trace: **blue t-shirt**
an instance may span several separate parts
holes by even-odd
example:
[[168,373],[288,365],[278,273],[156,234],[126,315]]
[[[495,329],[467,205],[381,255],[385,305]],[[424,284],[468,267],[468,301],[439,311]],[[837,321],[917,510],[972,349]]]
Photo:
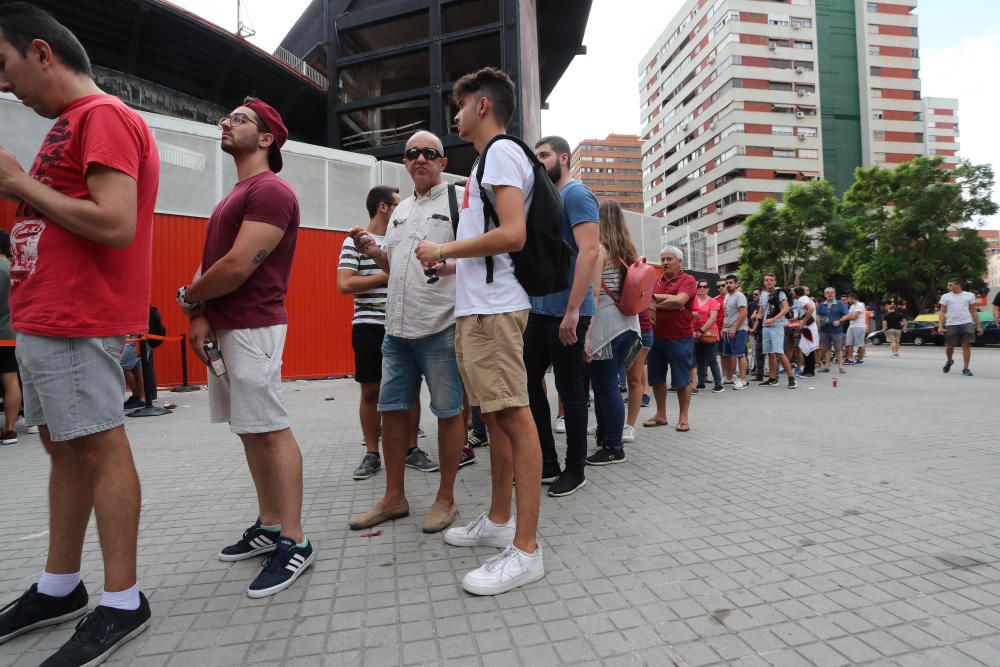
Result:
[[[579,251],[573,233],[573,226],[583,223],[599,223],[599,205],[596,198],[588,187],[579,181],[572,181],[560,190],[563,207],[562,236],[571,249],[569,276],[569,287],[563,291],[539,297],[531,297],[531,312],[543,315],[562,317],[566,314],[569,296],[573,283],[576,262]],[[596,310],[592,292],[589,288],[580,308],[580,316],[593,316]]]
[[819,317],[825,317],[829,319],[821,328],[821,332],[830,334],[843,332],[842,326],[836,327],[832,324],[834,321],[841,320],[848,314],[848,309],[841,301],[837,300],[831,305],[825,301],[820,304],[818,310]]

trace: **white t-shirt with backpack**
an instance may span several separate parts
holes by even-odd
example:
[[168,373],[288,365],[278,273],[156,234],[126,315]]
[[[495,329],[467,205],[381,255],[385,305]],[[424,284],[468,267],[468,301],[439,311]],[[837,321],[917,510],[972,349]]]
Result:
[[[484,257],[463,258],[456,260],[456,317],[477,314],[497,314],[530,309],[529,297],[515,276],[512,259],[507,252],[493,256],[493,283],[487,283],[486,262]],[[489,200],[495,204],[493,186],[512,186],[521,189],[526,212],[530,206],[534,183],[532,165],[519,146],[508,140],[499,140],[487,152],[483,181]],[[484,234],[485,215],[474,164],[462,198],[457,240],[477,237]],[[489,229],[496,228],[492,221]]]

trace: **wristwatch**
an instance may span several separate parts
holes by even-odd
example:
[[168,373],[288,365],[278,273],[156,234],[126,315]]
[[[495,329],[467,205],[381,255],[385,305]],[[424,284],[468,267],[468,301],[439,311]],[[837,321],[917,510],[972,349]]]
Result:
[[186,295],[187,285],[181,287],[177,290],[176,297],[176,301],[181,308],[185,310],[190,310],[195,308],[200,304],[196,303],[187,302]]

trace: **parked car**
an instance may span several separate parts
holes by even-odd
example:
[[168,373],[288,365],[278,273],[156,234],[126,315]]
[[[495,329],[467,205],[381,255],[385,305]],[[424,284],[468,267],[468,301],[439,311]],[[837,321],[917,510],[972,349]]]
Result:
[[[901,334],[901,343],[921,346],[932,342],[932,329],[936,329],[934,323],[923,321],[908,321],[907,326],[907,330]],[[874,345],[880,345],[886,342],[884,330],[878,330],[871,333],[867,336],[867,343]]]
[[[984,331],[982,335],[977,334],[973,345],[979,347],[986,345],[996,345],[1000,344],[1000,328],[995,321],[980,322]],[[937,327],[934,327],[932,333],[932,339],[935,345],[943,346],[945,343],[943,334],[938,331]]]

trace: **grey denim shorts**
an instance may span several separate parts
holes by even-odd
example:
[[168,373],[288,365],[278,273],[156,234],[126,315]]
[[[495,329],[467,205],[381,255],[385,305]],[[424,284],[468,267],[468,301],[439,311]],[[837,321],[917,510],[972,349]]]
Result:
[[58,338],[16,333],[16,352],[23,388],[23,399],[26,424],[30,426],[47,425],[52,441],[65,441],[109,430],[124,424],[123,375],[119,363],[125,336],[115,336],[88,338]]

